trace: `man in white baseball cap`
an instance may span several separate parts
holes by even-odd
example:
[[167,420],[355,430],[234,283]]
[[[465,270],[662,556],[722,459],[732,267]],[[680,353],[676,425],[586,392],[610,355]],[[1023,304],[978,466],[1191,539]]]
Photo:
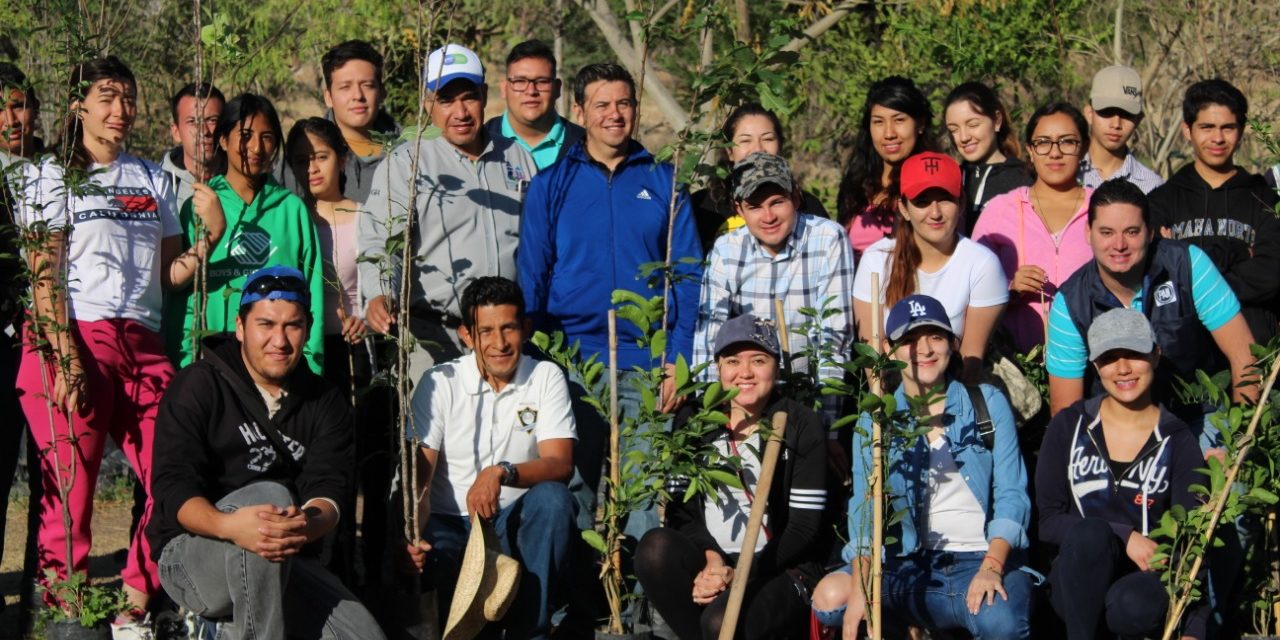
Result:
[[1164,182],[1162,177],[1138,161],[1131,152],[1128,145],[1142,119],[1142,81],[1137,71],[1125,65],[1112,65],[1098,71],[1093,78],[1089,104],[1084,107],[1084,113],[1089,123],[1089,149],[1080,166],[1080,181],[1087,189],[1095,189],[1104,181],[1115,178],[1125,178],[1147,193]]
[[[380,166],[358,222],[362,296],[368,301],[364,320],[377,332],[390,333],[396,321],[395,310],[399,305],[410,305],[410,330],[421,343],[410,356],[410,376],[416,382],[431,365],[459,357],[464,350],[455,330],[461,323],[459,304],[461,293],[474,279],[485,276],[515,277],[515,257],[523,199],[537,167],[531,155],[516,142],[486,134],[483,117],[487,96],[484,67],[477,53],[458,44],[448,44],[428,54],[423,80],[427,91],[423,105],[430,116],[431,130],[407,137]],[[386,251],[388,238],[399,236],[411,212],[416,218],[412,263],[403,266],[400,251]],[[399,300],[401,269],[412,269],[411,299]],[[410,201],[411,185],[416,181],[416,200]]]

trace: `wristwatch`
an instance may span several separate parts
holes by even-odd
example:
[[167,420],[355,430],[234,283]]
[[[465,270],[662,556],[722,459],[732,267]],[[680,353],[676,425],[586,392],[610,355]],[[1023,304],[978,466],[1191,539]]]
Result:
[[496,464],[504,471],[504,476],[501,482],[502,486],[514,486],[518,483],[519,473],[516,465],[506,461],[502,461]]

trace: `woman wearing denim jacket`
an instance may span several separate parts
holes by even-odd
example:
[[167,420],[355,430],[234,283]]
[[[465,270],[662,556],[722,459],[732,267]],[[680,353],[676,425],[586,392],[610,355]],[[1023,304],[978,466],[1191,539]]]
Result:
[[[1021,558],[1028,544],[1030,513],[1026,471],[1019,451],[1011,405],[994,387],[984,384],[973,390],[982,396],[991,424],[980,426],[971,391],[956,379],[952,365],[957,342],[944,307],[932,297],[913,294],[892,307],[886,323],[892,356],[905,364],[895,406],[929,418],[910,418],[897,435],[888,437],[887,493],[891,496],[887,519],[897,512],[903,516],[886,530],[883,594],[886,637],[905,637],[907,624],[932,630],[965,629],[976,638],[1028,638],[1033,576],[1022,569]],[[816,617],[823,625],[843,628],[843,639],[853,640],[867,608],[860,575],[869,569],[871,537],[871,502],[866,494],[871,466],[870,417],[864,413],[854,434],[853,451],[863,452],[853,465],[853,487],[849,505],[849,541],[842,554],[849,564],[822,579],[812,597]],[[986,438],[979,431],[990,427],[995,432]]]

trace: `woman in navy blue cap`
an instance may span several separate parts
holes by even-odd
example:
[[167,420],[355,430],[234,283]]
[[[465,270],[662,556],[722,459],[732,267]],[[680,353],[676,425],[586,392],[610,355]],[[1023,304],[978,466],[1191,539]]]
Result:
[[[667,504],[667,525],[647,532],[636,551],[635,572],[648,598],[681,640],[718,637],[736,562],[741,553],[748,519],[762,468],[764,441],[757,427],[780,411],[787,413],[780,464],[776,467],[762,530],[756,544],[752,570],[738,627],[738,638],[787,638],[808,616],[808,592],[820,576],[823,545],[818,543],[824,529],[821,524],[826,501],[826,439],[821,418],[811,409],[795,401],[773,395],[779,375],[779,345],[775,326],[748,314],[727,320],[716,335],[715,360],[722,385],[739,393],[728,404],[729,424],[703,436],[719,453],[719,462],[738,456],[742,489],[722,485],[712,494],[701,493],[687,502],[677,499]],[[687,403],[675,419],[676,430],[683,427],[702,403]]]
[[[886,533],[883,597],[886,637],[906,637],[906,625],[935,630],[965,629],[976,638],[1029,638],[1029,616],[1032,598],[1032,574],[1021,569],[1030,516],[1026,471],[1018,447],[1012,410],[1006,399],[991,385],[967,386],[958,381],[958,343],[943,305],[932,297],[912,294],[892,307],[886,323],[892,358],[903,363],[902,384],[895,394],[896,404],[907,412],[887,435],[888,457],[886,493],[892,496],[889,513],[900,514]],[[843,555],[848,565],[824,577],[814,592],[813,605],[818,620],[826,626],[843,628],[843,638],[853,640],[864,617],[866,602],[862,587],[870,555],[872,539],[868,476],[871,468],[870,417],[864,413],[854,433],[852,450],[862,454],[853,464],[848,539]]]

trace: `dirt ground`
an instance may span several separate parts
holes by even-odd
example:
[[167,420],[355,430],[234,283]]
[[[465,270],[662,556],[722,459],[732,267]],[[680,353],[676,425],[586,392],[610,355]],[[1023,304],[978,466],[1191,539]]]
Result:
[[[21,638],[18,601],[27,533],[27,498],[15,496],[10,502],[6,515],[3,558],[0,564],[0,590],[6,606],[0,617],[0,638]],[[115,558],[117,552],[127,547],[132,505],[131,500],[96,500],[92,529],[94,537],[89,569],[90,575],[97,582],[119,584],[119,573],[124,565]]]

